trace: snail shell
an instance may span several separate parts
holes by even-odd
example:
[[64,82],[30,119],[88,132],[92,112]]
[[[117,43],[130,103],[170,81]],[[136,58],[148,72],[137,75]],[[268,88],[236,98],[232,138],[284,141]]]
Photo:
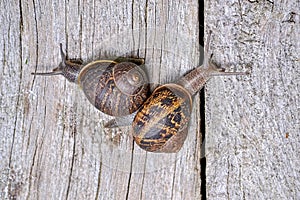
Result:
[[140,65],[144,63],[144,59],[134,58],[119,58],[115,60],[99,60],[83,65],[81,60],[67,59],[62,49],[62,44],[60,44],[60,49],[62,61],[59,66],[51,72],[45,73],[31,73],[34,75],[62,75],[71,82],[78,83],[83,90],[88,100],[99,110],[111,116],[123,116],[128,115],[134,112],[139,108],[149,95],[149,82],[146,74],[143,70]]
[[188,91],[181,86],[176,84],[166,84],[155,89],[152,94],[143,105],[137,114],[132,124],[133,130],[133,137],[136,143],[144,150],[154,152],[177,152],[183,144],[186,138],[188,130],[188,124],[192,107],[192,98]]
[[78,78],[78,82],[90,102],[101,111],[112,116],[121,116],[128,115],[136,111],[142,104],[148,96],[149,89],[147,76],[141,68],[135,64],[130,62],[124,62],[118,63],[108,60],[99,60],[86,65],[80,72]]

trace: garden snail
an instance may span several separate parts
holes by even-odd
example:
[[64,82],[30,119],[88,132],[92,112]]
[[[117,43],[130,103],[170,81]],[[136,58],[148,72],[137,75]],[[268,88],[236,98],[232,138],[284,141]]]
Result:
[[87,64],[83,65],[81,60],[67,59],[62,49],[62,44],[60,44],[60,50],[62,61],[58,67],[51,72],[43,73],[31,73],[34,75],[62,75],[71,82],[78,83],[84,92],[89,101],[98,109],[104,113],[113,116],[123,116],[128,115],[136,111],[148,97],[149,89],[148,79],[145,73],[140,66],[144,63],[144,59],[134,58],[124,58],[122,57],[115,60],[97,60]]
[[[212,76],[227,75],[244,75],[248,72],[225,72],[223,68],[219,68],[214,64],[207,61],[207,57],[205,57],[203,66],[198,67],[185,75],[174,83],[162,85],[156,88],[148,99],[146,100],[137,113],[132,123],[132,134],[135,141],[142,149],[152,152],[160,152],[171,153],[178,152],[181,148],[186,138],[188,130],[188,125],[192,108],[192,98],[205,84]],[[208,52],[209,36],[208,37],[205,52],[206,54]]]

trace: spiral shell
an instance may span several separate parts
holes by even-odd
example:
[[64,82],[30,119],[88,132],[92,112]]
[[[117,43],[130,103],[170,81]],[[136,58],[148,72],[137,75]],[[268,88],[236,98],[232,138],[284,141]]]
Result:
[[124,62],[118,63],[111,60],[99,60],[86,65],[80,72],[78,78],[78,82],[88,99],[96,108],[105,113],[112,116],[123,116],[128,115],[136,111],[142,104],[148,96],[149,88],[148,79],[144,71],[137,65],[131,62]]
[[143,105],[135,117],[132,125],[133,129],[133,137],[136,143],[144,150],[152,152],[163,152],[170,153],[179,151],[183,144],[186,138],[188,130],[188,124],[192,107],[192,99],[190,94],[182,86],[175,84],[166,84],[155,89],[152,94]]

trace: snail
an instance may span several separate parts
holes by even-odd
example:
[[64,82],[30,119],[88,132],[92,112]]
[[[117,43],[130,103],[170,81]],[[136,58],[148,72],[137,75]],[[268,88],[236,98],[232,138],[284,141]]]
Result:
[[144,59],[138,58],[129,58],[121,57],[114,60],[97,60],[85,65],[84,66],[82,61],[77,59],[68,59],[62,49],[62,44],[60,44],[60,50],[62,61],[57,68],[56,67],[52,72],[42,73],[31,73],[34,75],[63,75],[68,81],[79,84],[83,90],[88,100],[100,111],[111,116],[125,116],[135,112],[139,108],[149,95],[149,89],[148,78],[141,66],[144,62]]
[[[186,138],[192,109],[192,98],[205,84],[211,77],[223,75],[244,75],[249,73],[247,72],[227,72],[222,68],[218,67],[213,63],[208,61],[205,56],[203,66],[201,66],[196,68],[177,80],[176,82],[158,86],[137,112],[132,123],[132,132],[133,138],[137,145],[143,149],[150,152],[155,152],[174,153],[180,150]],[[209,44],[210,36],[209,34],[206,44]],[[205,53],[208,53],[208,45],[206,45]]]

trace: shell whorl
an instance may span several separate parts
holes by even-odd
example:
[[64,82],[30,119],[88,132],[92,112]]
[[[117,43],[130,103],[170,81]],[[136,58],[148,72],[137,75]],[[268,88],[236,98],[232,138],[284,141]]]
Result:
[[[88,99],[96,108],[105,113],[112,116],[123,116],[128,115],[136,111],[148,97],[149,86],[146,74],[136,64],[127,62],[118,63],[108,60],[99,60],[89,64],[83,68],[79,75],[79,83]],[[127,81],[126,78],[133,76],[136,81]]]
[[123,93],[127,95],[132,96],[136,95],[141,92],[140,88],[145,85],[148,84],[148,81],[146,73],[138,66],[132,63],[126,62],[121,62],[123,63],[116,64],[113,69],[112,74],[115,83],[117,88]]
[[135,117],[132,126],[134,140],[144,150],[152,152],[166,152],[170,153],[177,152],[182,146],[187,135],[188,124],[190,117],[192,101],[190,94],[183,88],[179,85],[175,84],[166,84],[155,89],[151,95],[143,105]]

